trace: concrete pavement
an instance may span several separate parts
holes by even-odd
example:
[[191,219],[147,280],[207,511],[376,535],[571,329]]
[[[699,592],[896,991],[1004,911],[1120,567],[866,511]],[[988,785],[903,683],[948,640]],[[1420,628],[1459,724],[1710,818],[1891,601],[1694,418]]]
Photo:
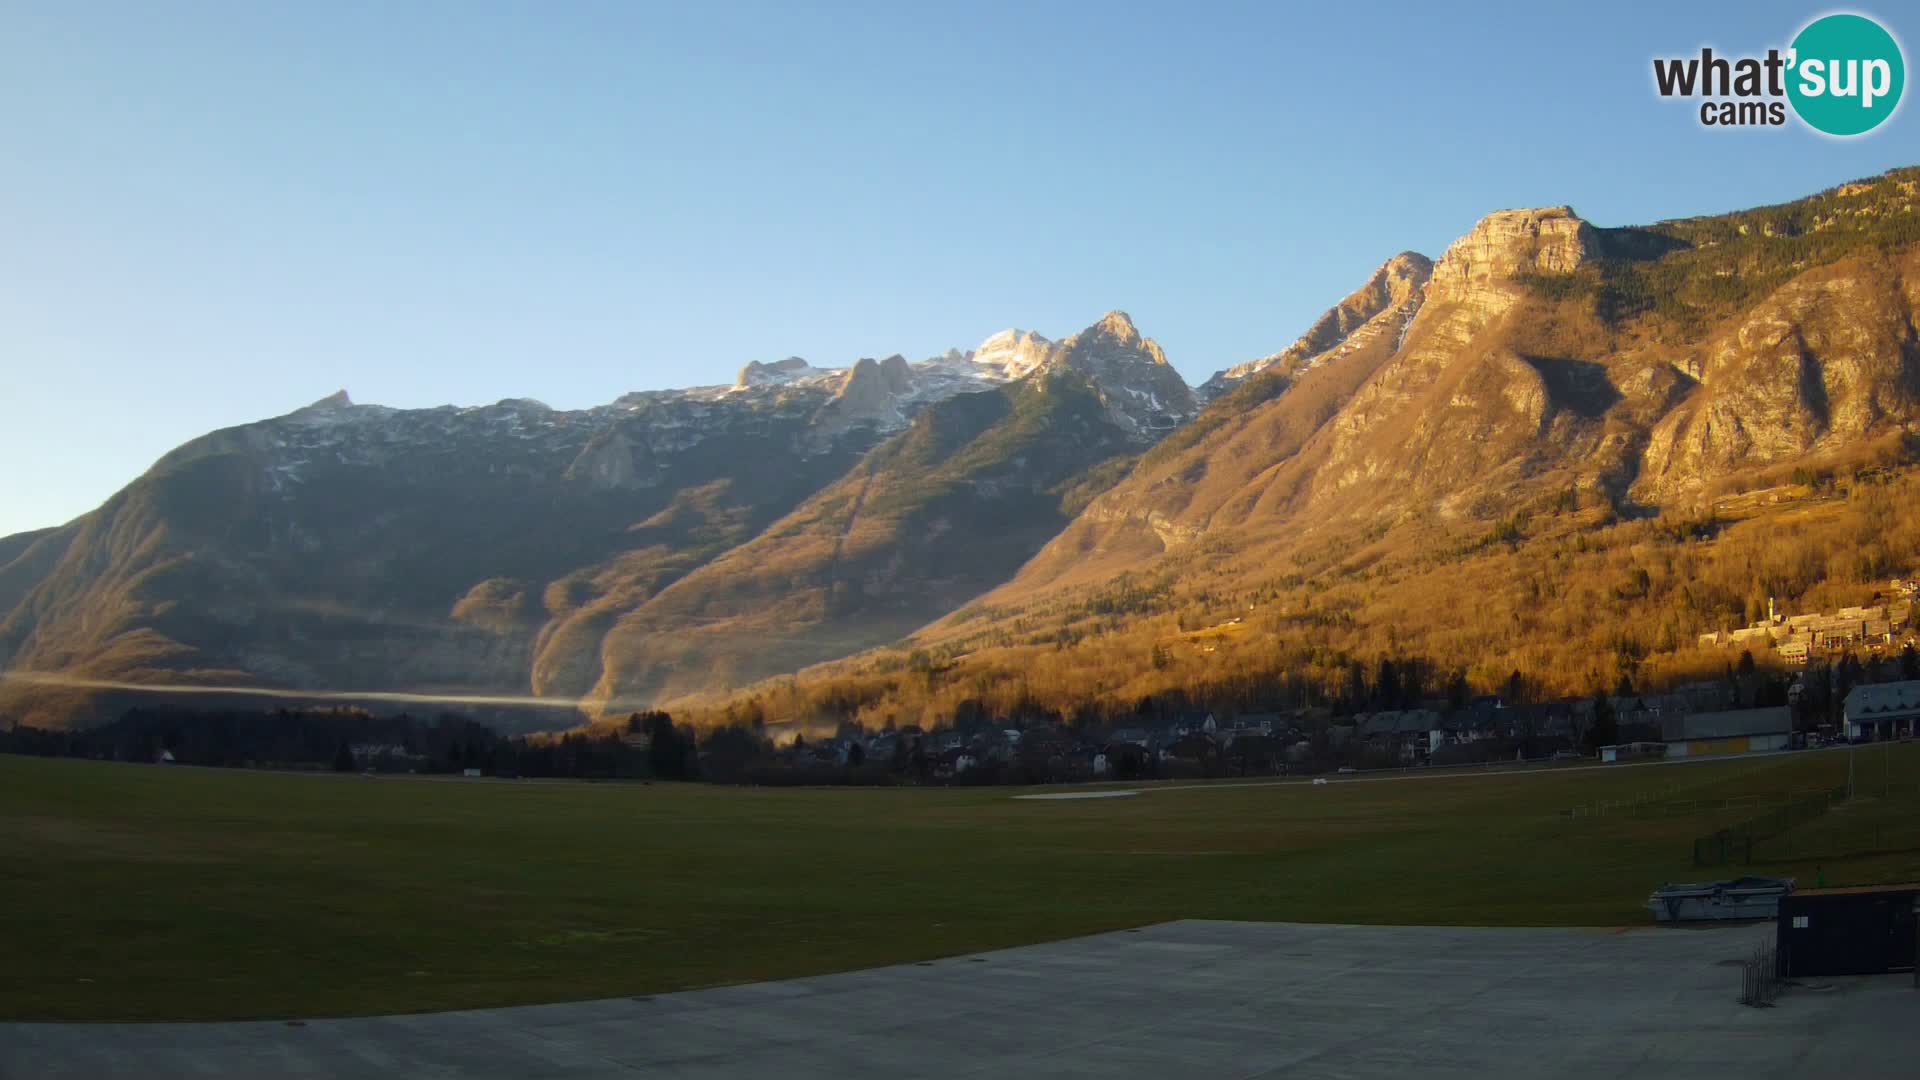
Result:
[[185,1025],[0,1025],[0,1077],[835,1077],[1356,1077],[1456,1076],[1702,1077],[1911,1076],[1920,1057],[1920,995],[1906,975],[1833,981],[1787,990],[1773,1009],[1737,1005],[1741,959],[1771,926],[1702,930],[1370,927],[1183,921],[1133,931],[867,971],[654,996],[520,1008],[356,1019]]

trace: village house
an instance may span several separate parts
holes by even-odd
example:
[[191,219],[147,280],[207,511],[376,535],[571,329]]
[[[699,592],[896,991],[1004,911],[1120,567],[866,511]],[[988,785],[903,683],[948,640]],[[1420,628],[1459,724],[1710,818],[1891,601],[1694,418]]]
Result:
[[1219,748],[1211,735],[1200,731],[1192,731],[1176,739],[1161,749],[1159,756],[1161,760],[1182,760],[1196,762],[1204,761],[1217,756]]
[[1190,734],[1205,734],[1211,736],[1217,731],[1218,726],[1214,713],[1206,711],[1194,711],[1181,714],[1168,724],[1163,734],[1168,741],[1173,741]]
[[1219,730],[1214,737],[1222,750],[1231,748],[1236,742],[1246,739],[1257,739],[1269,737],[1270,730],[1255,726],[1235,726]]
[[953,778],[975,767],[977,760],[970,750],[959,746],[945,749],[933,756],[931,764],[932,775],[937,778]]
[[1515,736],[1539,740],[1573,741],[1579,734],[1574,702],[1547,702],[1514,708],[1507,711],[1512,714],[1511,729]]
[[1237,765],[1243,774],[1276,771],[1283,767],[1286,756],[1286,749],[1279,737],[1261,732],[1255,728],[1247,728],[1231,742],[1222,746],[1223,754]]
[[404,745],[394,743],[353,743],[349,748],[350,755],[356,763],[363,765],[382,760],[407,760],[416,755],[409,755]]
[[1913,735],[1920,724],[1920,681],[1911,680],[1889,683],[1856,686],[1848,694],[1843,704],[1844,730],[1848,740],[1881,740]]
[[1438,727],[1430,730],[1428,750],[1430,756],[1448,747],[1465,746],[1495,738],[1499,734],[1496,717],[1492,710],[1480,711],[1464,709],[1442,717]]
[[1666,725],[1695,711],[1692,698],[1678,694],[1617,696],[1608,698],[1620,739],[1630,740],[1644,736],[1651,739],[1660,739]]
[[900,736],[893,732],[884,732],[873,736],[866,741],[864,748],[865,758],[869,761],[887,762],[891,760],[899,746]]
[[1404,763],[1424,760],[1429,753],[1434,731],[1440,729],[1442,720],[1438,713],[1427,709],[1385,710],[1356,717],[1355,732],[1372,746],[1395,753]]
[[1238,730],[1257,729],[1264,734],[1272,734],[1282,730],[1286,724],[1280,714],[1271,712],[1254,712],[1241,714],[1234,719],[1233,726]]
[[1727,683],[1723,680],[1708,679],[1682,684],[1674,687],[1669,697],[1676,697],[1683,700],[1687,709],[1691,711],[1708,711],[1726,708],[1733,704]]

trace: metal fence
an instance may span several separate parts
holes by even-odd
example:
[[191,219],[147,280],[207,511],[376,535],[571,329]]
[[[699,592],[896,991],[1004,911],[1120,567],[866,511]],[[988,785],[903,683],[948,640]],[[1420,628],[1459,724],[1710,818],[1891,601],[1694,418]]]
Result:
[[1674,799],[1637,803],[1628,808],[1629,816],[1636,818],[1660,818],[1690,816],[1739,810],[1750,810],[1778,803],[1789,803],[1813,798],[1826,794],[1825,790],[1801,789],[1797,790],[1783,790],[1710,798]]
[[1844,859],[1862,856],[1904,854],[1920,850],[1920,826],[1910,822],[1888,822],[1883,821],[1851,826],[1842,834],[1829,833],[1812,837],[1791,833],[1754,843],[1747,861],[1755,863],[1786,863]]
[[1722,865],[1730,862],[1751,863],[1755,841],[1765,841],[1826,814],[1834,804],[1846,800],[1848,789],[1842,786],[1787,803],[1773,810],[1703,837],[1696,838],[1693,844],[1693,865],[1702,867]]
[[1768,1007],[1775,1003],[1782,983],[1779,960],[1776,948],[1772,943],[1756,946],[1752,954],[1742,962],[1742,986],[1739,1000],[1741,1004],[1756,1007]]

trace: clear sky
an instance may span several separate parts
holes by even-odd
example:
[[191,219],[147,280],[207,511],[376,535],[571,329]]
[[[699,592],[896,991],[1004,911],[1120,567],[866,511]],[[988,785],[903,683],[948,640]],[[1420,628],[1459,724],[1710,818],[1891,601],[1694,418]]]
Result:
[[[95,505],[171,447],[207,430],[287,411],[344,386],[358,400],[413,407],[533,396],[561,408],[599,404],[632,389],[724,382],[745,362],[800,354],[821,365],[898,352],[918,359],[1016,325],[1060,337],[1123,307],[1190,380],[1277,349],[1397,250],[1439,251],[1489,209],[1568,202],[1597,224],[1627,224],[1782,200],[1920,159],[1912,104],[1874,135],[1844,143],[1789,128],[1703,130],[1689,105],[1653,95],[1651,57],[1782,45],[1823,6],[1768,3],[1453,4],[1070,4],[484,2],[0,2],[0,533],[59,523]],[[1920,39],[1920,14],[1891,3],[1865,9],[1909,42]]]

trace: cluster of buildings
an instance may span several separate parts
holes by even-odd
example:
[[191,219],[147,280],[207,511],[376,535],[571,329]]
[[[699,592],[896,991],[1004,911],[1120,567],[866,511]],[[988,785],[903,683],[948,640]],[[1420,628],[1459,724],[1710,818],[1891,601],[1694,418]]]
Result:
[[[1445,714],[1427,708],[1356,716],[1351,733],[1407,765],[1461,764],[1486,759],[1491,745],[1531,748],[1535,752],[1566,752],[1580,746],[1599,719],[1600,700],[1587,698],[1525,706],[1507,706],[1496,697],[1481,697],[1460,710]],[[1726,684],[1700,681],[1664,694],[1614,695],[1603,700],[1615,723],[1616,743],[1600,749],[1603,762],[1638,756],[1694,756],[1719,753],[1744,753],[1787,748],[1792,737],[1792,713],[1789,707],[1733,708]]]
[[1773,648],[1786,663],[1802,666],[1819,653],[1837,651],[1856,645],[1891,649],[1900,633],[1908,629],[1908,605],[1920,592],[1920,582],[1896,579],[1891,582],[1895,604],[1844,607],[1831,614],[1785,615],[1776,611],[1770,598],[1768,618],[1743,628],[1699,635],[1698,642],[1702,647],[1761,646]]
[[[1737,708],[1728,682],[1704,680],[1663,693],[1516,705],[1485,695],[1452,710],[1428,706],[1336,716],[1323,709],[1229,715],[1203,710],[1143,719],[1135,725],[1071,727],[1063,724],[977,725],[971,730],[905,728],[796,742],[777,751],[785,763],[798,766],[889,765],[930,780],[955,780],[986,767],[1023,763],[1054,781],[1177,773],[1181,763],[1217,774],[1318,771],[1349,763],[1443,766],[1524,757],[1570,756],[1586,743],[1602,709],[1610,711],[1616,735],[1600,752],[1601,761],[1764,752],[1795,746],[1791,706]],[[1920,681],[1856,686],[1845,700],[1846,736],[1853,739],[1899,738],[1915,734],[1920,721]]]
[[[1203,710],[1148,716],[1114,726],[1007,722],[928,730],[916,725],[874,733],[845,728],[836,737],[794,741],[774,751],[779,762],[799,768],[857,766],[886,767],[927,780],[981,779],[998,767],[1007,779],[1081,780],[1179,774],[1182,762],[1210,774],[1312,772],[1344,765],[1443,766],[1571,754],[1591,745],[1594,728],[1609,716],[1615,735],[1598,753],[1602,761],[1774,751],[1798,745],[1792,704],[1740,708],[1738,684],[1730,680],[1704,680],[1656,694],[1630,694],[1521,705],[1487,694],[1451,708],[1439,702],[1339,716],[1324,708],[1234,714]],[[1841,737],[1856,742],[1920,736],[1920,680],[1854,685],[1843,701]],[[1871,619],[1851,608],[1841,614],[1850,622]],[[1800,695],[1798,682],[1786,694],[1790,703]],[[1026,767],[1018,773],[1004,771],[1015,763]]]
[[928,730],[915,725],[875,733],[796,741],[778,751],[783,762],[802,767],[893,763],[937,779],[952,779],[985,766],[1010,764],[1019,761],[1047,763],[1059,779],[1097,779],[1132,768],[1177,761],[1199,763],[1230,758],[1267,772],[1305,761],[1310,742],[1307,731],[1276,713],[1248,713],[1228,720],[1209,710],[1193,710],[1117,728],[1076,728],[1058,723]]

